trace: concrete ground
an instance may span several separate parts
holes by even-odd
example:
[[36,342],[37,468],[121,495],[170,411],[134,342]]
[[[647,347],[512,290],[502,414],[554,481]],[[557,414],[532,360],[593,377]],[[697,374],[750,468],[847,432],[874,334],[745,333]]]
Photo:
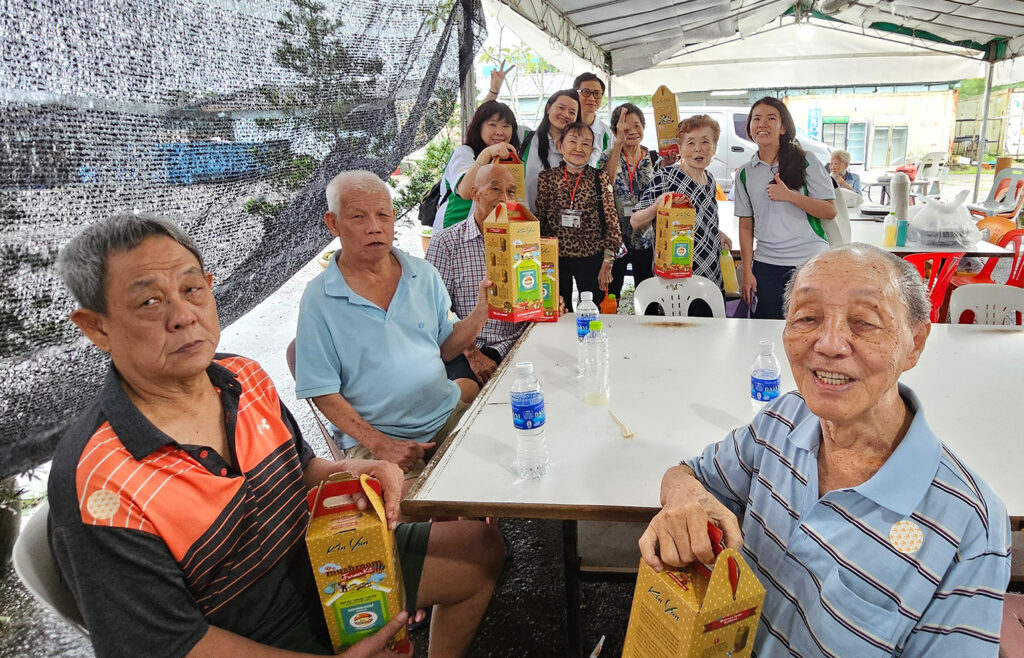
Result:
[[[507,656],[554,657],[566,655],[566,637],[561,522],[507,519],[500,525],[514,548],[514,558],[509,562],[471,651],[470,656]],[[318,454],[327,455],[326,445],[320,437],[306,404],[295,400],[293,383],[284,360],[285,348],[294,335],[298,301],[307,282],[321,270],[318,264],[312,261],[278,291],[222,333],[221,350],[256,357],[272,376],[284,401],[296,415],[306,437]],[[39,604],[26,591],[10,567],[0,574],[0,656],[92,656],[88,641]],[[588,654],[603,634],[606,638],[603,655],[617,656],[621,651],[632,593],[632,583],[583,583],[579,615],[583,630],[583,644]],[[397,230],[399,246],[418,256],[422,251],[415,229],[411,224]],[[952,198],[956,191],[974,186],[972,175],[951,176],[943,191],[943,198]],[[417,655],[426,655],[426,630],[414,634]],[[984,174],[980,198],[984,198],[992,177]],[[628,309],[631,303],[626,294],[622,305]]]

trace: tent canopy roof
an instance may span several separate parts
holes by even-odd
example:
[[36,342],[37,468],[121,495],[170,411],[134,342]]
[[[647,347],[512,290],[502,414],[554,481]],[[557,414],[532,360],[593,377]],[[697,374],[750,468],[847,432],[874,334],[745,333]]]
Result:
[[[982,75],[981,62],[1013,59],[1024,53],[1024,3],[1014,0],[725,0],[491,0],[510,6],[516,13],[501,11],[502,20],[562,70],[597,68],[613,76],[617,93],[650,93],[650,75],[659,75],[676,91],[743,87],[840,85],[885,82],[938,82]],[[700,70],[711,64],[750,64],[713,72]],[[840,63],[843,57],[862,57],[860,64]],[[820,61],[832,59],[836,65],[830,72]],[[774,67],[774,75],[765,78],[766,67]],[[541,31],[547,38],[528,38]]]

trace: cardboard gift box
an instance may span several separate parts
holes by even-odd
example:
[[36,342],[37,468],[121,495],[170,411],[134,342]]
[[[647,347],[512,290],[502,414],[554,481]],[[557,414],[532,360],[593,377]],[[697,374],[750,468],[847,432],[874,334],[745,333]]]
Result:
[[655,233],[654,254],[654,273],[661,278],[683,278],[692,276],[693,259],[694,229],[696,218],[696,211],[690,203],[684,199],[684,195],[676,193],[667,193],[658,199]]
[[[404,588],[393,532],[388,527],[381,496],[380,483],[364,474],[358,479],[347,473],[336,473],[310,492],[307,499],[311,511],[306,534],[306,544],[332,645],[336,653],[374,633],[405,608]],[[394,651],[407,653],[412,649],[404,626],[388,644]],[[365,493],[370,503],[364,511],[357,509],[353,495]]]
[[540,245],[541,277],[543,314],[535,321],[540,322],[555,322],[559,319],[558,242],[557,238],[542,237]]
[[515,202],[498,204],[484,222],[483,229],[487,276],[492,283],[488,296],[488,318],[514,322],[535,320],[543,316],[543,307],[541,277],[541,246],[540,223],[525,205]]
[[679,122],[678,113],[678,103],[676,95],[663,85],[658,87],[652,98],[652,103],[655,120],[659,154],[663,156],[679,153],[677,134],[677,127]]
[[519,204],[526,205],[525,165],[516,153],[512,152],[509,159],[501,160],[497,158],[492,159],[492,164],[498,164],[506,169],[512,176],[516,185],[516,198]]
[[738,551],[720,547],[721,534],[716,527],[717,539],[713,534],[712,543],[718,555],[712,569],[698,562],[681,569],[666,568],[660,574],[641,560],[622,656],[628,658],[704,658],[714,656],[741,658],[750,656],[761,613],[765,590]]

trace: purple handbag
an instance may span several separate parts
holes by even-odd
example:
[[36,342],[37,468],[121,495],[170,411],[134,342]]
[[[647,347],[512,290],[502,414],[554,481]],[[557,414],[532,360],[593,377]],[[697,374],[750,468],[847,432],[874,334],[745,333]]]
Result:
[[756,310],[757,302],[757,298],[756,293],[751,293],[751,302],[749,305],[741,298],[727,302],[726,305],[726,316],[730,318],[750,318]]

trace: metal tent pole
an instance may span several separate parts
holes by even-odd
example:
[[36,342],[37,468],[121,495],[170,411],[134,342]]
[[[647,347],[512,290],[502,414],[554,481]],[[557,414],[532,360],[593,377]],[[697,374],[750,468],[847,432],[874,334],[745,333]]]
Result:
[[976,155],[977,166],[973,192],[972,202],[977,203],[980,184],[983,160],[986,152],[986,138],[990,99],[993,80],[993,75],[994,67],[991,58],[986,58],[987,76],[983,104],[983,110],[981,126],[978,142],[978,147]]

